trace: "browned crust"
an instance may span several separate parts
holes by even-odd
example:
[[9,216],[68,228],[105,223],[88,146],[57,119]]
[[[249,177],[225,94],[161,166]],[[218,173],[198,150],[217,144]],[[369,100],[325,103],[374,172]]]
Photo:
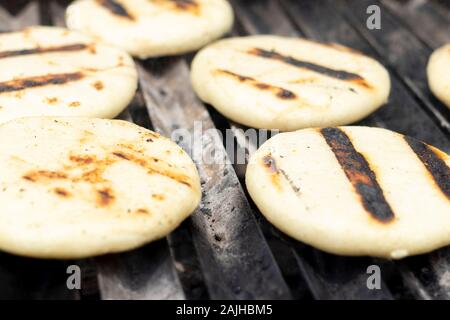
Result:
[[145,208],[140,208],[136,210],[135,213],[138,214],[149,215],[151,214],[149,210]]
[[97,3],[103,7],[116,16],[130,20],[134,20],[134,18],[120,2],[115,0],[97,0]]
[[56,97],[47,97],[49,98],[45,98],[44,101],[46,103],[50,105],[53,105],[58,103],[59,99]]
[[43,76],[37,76],[18,79],[8,81],[0,82],[0,94],[9,92],[20,91],[32,88],[47,86],[61,85],[79,80],[83,78],[84,74],[80,72],[73,72],[75,73],[54,74],[50,74]]
[[35,171],[31,171],[22,176],[23,178],[24,179],[32,182],[36,182],[46,180],[56,180],[67,179],[68,177],[66,173],[54,171],[44,170],[39,170]]
[[280,173],[278,169],[276,161],[272,156],[270,153],[262,158],[262,162],[263,166],[267,169],[267,171],[270,176],[272,184],[274,185],[276,189],[281,190],[281,186],[279,174]]
[[69,107],[78,107],[82,104],[78,101],[74,101],[70,103],[69,102]]
[[236,79],[240,82],[249,84],[258,89],[265,91],[269,91],[273,93],[277,97],[284,100],[289,100],[296,99],[297,95],[291,91],[277,86],[275,86],[261,82],[251,77],[240,75],[236,73],[226,70],[220,69],[215,70],[217,73],[230,76]]
[[309,62],[299,60],[291,56],[284,55],[273,50],[267,50],[260,48],[253,48],[249,50],[246,53],[266,59],[270,59],[282,62],[286,64],[311,71],[329,77],[337,79],[344,81],[352,82],[356,84],[364,87],[370,89],[371,87],[363,77],[357,74],[349,72],[342,70],[337,70],[333,69]]
[[108,206],[114,202],[115,198],[113,191],[110,188],[106,187],[104,188],[102,188],[96,191],[97,193],[97,202],[100,206],[104,207]]
[[199,6],[198,2],[194,0],[171,0],[177,7],[181,9],[188,10],[194,8],[198,8]]
[[95,82],[91,85],[97,90],[100,91],[104,89],[104,85],[102,81],[101,82],[100,80]]
[[166,169],[152,165],[163,161],[159,159],[150,157],[148,158],[141,157],[129,152],[120,151],[116,151],[112,153],[115,157],[132,162],[146,169],[149,174],[157,174],[171,179],[177,182],[185,185],[189,187],[192,187],[190,180],[190,178],[183,174],[173,172],[168,169],[173,165],[167,164],[163,164],[169,168]]
[[4,51],[0,51],[0,59],[15,57],[27,55],[43,54],[47,53],[64,52],[68,52],[79,51],[84,50],[88,48],[88,44],[70,44],[70,45],[47,47],[44,48],[40,47],[29,49],[16,50]]
[[200,4],[195,0],[152,0],[153,3],[163,6],[166,6],[171,9],[178,10],[178,11],[190,13],[198,15],[200,12]]
[[61,197],[66,198],[70,197],[71,196],[70,192],[69,192],[63,188],[59,187],[58,187],[54,189],[55,194],[56,194]]
[[152,194],[152,198],[156,200],[162,201],[166,199],[164,198],[166,198],[164,194]]
[[[144,156],[140,150],[133,149],[132,145],[117,145],[118,149],[106,155],[100,159],[95,155],[83,154],[71,154],[68,158],[68,163],[62,169],[57,171],[51,170],[34,170],[26,173],[21,177],[26,181],[43,185],[53,186],[53,190],[58,196],[64,197],[68,198],[71,194],[59,186],[54,187],[57,184],[62,181],[67,181],[75,184],[82,183],[90,185],[93,191],[94,196],[94,200],[99,207],[105,207],[109,206],[114,202],[116,197],[111,182],[104,177],[105,170],[112,165],[120,161],[129,161],[143,168],[149,174],[155,174],[164,176],[179,183],[191,188],[192,186],[191,178],[173,169],[173,165],[157,158]],[[151,194],[153,199],[161,201],[165,200],[164,194]]]

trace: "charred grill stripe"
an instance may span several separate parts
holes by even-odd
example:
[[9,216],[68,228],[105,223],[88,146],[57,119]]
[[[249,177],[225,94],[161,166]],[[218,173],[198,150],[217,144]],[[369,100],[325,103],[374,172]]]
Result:
[[250,50],[247,53],[264,58],[277,60],[300,68],[304,68],[317,73],[323,74],[323,75],[341,80],[354,81],[363,82],[364,78],[357,74],[341,70],[336,70],[312,63],[299,60],[290,56],[283,55],[273,50],[270,51],[259,48],[254,48]]
[[43,48],[36,48],[30,49],[16,50],[6,51],[0,52],[0,59],[21,56],[26,55],[30,55],[47,53],[62,52],[75,51],[79,51],[84,50],[88,48],[88,45],[84,44],[73,44],[71,45],[59,46]]
[[129,12],[125,9],[123,5],[121,5],[118,1],[112,0],[98,0],[97,2],[102,6],[107,9],[112,13],[118,16],[126,18],[132,20],[134,19]]
[[289,100],[294,99],[297,97],[295,93],[286,89],[261,82],[251,77],[247,76],[240,75],[230,71],[221,69],[218,69],[217,72],[231,76],[237,79],[241,82],[250,84],[257,88],[261,90],[265,90],[273,92],[278,98],[285,100]]
[[112,190],[109,188],[103,188],[105,189],[97,190],[97,201],[100,205],[104,207],[107,206],[112,203],[115,199],[115,197]]
[[278,167],[277,163],[275,159],[271,154],[267,154],[269,155],[264,156],[262,160],[263,165],[267,168],[268,172],[272,175],[272,181],[279,189],[280,187],[278,177],[280,173],[286,180],[289,184],[291,188],[297,195],[300,193],[300,189],[286,172],[286,171]]
[[417,156],[424,165],[432,177],[436,184],[448,199],[450,199],[450,169],[445,162],[435,151],[426,144],[416,139],[406,136],[404,138],[407,143]]
[[194,8],[198,6],[198,4],[196,1],[192,0],[172,0],[178,8],[186,10],[192,8]]
[[367,161],[362,154],[355,149],[349,137],[343,131],[338,128],[325,128],[320,130],[322,135],[333,152],[349,180],[360,197],[364,207],[372,217],[381,222],[389,222],[394,218],[394,214],[389,204],[385,198],[383,191],[377,181],[375,173],[371,169]]
[[291,188],[294,192],[294,193],[299,194],[301,189],[300,189],[286,172],[285,170],[281,169],[279,169],[279,171],[284,177],[288,182]]
[[200,4],[195,0],[152,0],[152,4],[153,3],[157,5],[160,5],[172,10],[176,10],[184,12],[188,12],[198,14],[200,9]]
[[[164,176],[192,188],[189,177],[182,174],[178,174],[169,170],[171,169],[158,168],[153,166],[145,159],[137,157],[131,154],[122,152],[121,151],[117,151],[112,153],[114,156],[124,160],[130,161],[142,167],[147,170],[149,174],[157,174],[161,176]],[[162,160],[155,158],[150,158],[155,164]],[[168,164],[168,168],[172,165]]]
[[74,72],[76,73],[55,74],[51,74],[43,76],[38,76],[19,79],[4,82],[0,82],[0,93],[10,92],[23,90],[29,88],[39,87],[49,85],[59,85],[74,81],[80,80],[84,75],[80,72]]

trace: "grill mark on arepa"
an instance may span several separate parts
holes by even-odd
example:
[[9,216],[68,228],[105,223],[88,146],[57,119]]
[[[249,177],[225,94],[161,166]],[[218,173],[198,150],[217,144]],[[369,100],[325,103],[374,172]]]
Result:
[[302,61],[292,57],[292,56],[283,55],[273,50],[267,50],[259,48],[253,48],[246,53],[264,58],[280,61],[293,66],[306,69],[323,75],[337,79],[346,81],[350,81],[367,88],[371,88],[364,78],[357,74],[349,72],[342,70],[337,70],[333,69],[309,62]]
[[286,89],[261,82],[251,77],[247,76],[240,75],[236,73],[226,70],[220,69],[215,70],[220,74],[224,74],[232,77],[243,83],[249,84],[261,90],[271,91],[279,98],[285,100],[289,100],[294,99],[297,97],[295,93]]
[[112,190],[109,188],[104,188],[97,190],[97,200],[100,205],[104,207],[109,206],[115,199],[115,197]]
[[197,1],[193,0],[152,0],[153,3],[159,5],[168,7],[171,9],[188,12],[191,13],[198,14],[200,10],[200,5]]
[[[184,175],[179,173],[171,172],[170,169],[166,170],[162,168],[158,168],[151,164],[150,162],[154,163],[158,163],[162,161],[160,159],[152,157],[146,158],[134,155],[130,153],[126,153],[122,151],[116,151],[112,153],[115,157],[132,162],[140,166],[146,170],[150,174],[156,174],[164,176],[177,182],[185,185],[189,187],[192,187],[188,177]],[[165,164],[170,168],[172,166],[169,164]]]
[[289,184],[289,185],[294,192],[294,193],[299,194],[300,190],[300,189],[286,172],[286,171],[278,167],[276,161],[270,153],[262,158],[262,162],[265,167],[266,167],[268,171],[271,176],[272,183],[279,189],[281,189],[281,187],[279,179],[279,175],[281,172],[281,174],[286,180]]
[[50,74],[43,76],[38,76],[16,79],[8,81],[0,82],[0,93],[4,93],[24,90],[30,88],[40,87],[48,85],[61,85],[70,82],[76,81],[82,79],[84,76],[84,74],[80,72],[73,72],[75,73],[54,74]]
[[23,175],[22,178],[29,181],[34,182],[36,182],[44,180],[57,180],[66,179],[68,178],[67,174],[61,172],[45,170],[39,170],[35,171],[31,171]]
[[[105,177],[105,171],[114,164],[123,161],[129,161],[143,168],[150,175],[155,174],[164,176],[186,186],[193,188],[191,178],[176,170],[173,165],[161,159],[153,157],[147,157],[143,154],[143,150],[137,149],[131,145],[123,144],[118,144],[116,149],[100,158],[93,154],[68,154],[68,161],[60,171],[42,170],[36,170],[27,172],[21,177],[30,183],[34,183],[38,184],[51,186],[57,195],[63,197],[68,197],[74,195],[57,185],[61,182],[71,183],[75,186],[80,184],[89,186],[92,191],[88,199],[95,202],[97,206],[102,207],[110,206],[114,202],[116,198],[112,183],[109,179]],[[154,198],[161,201],[165,199],[164,195],[151,195]],[[148,134],[153,137],[158,137],[158,134]],[[93,133],[87,132],[86,134],[90,135]]]
[[404,135],[404,139],[423,164],[432,177],[434,181],[439,188],[446,197],[450,200],[450,169],[445,162],[431,147],[424,143],[416,139]]
[[69,192],[66,190],[62,188],[58,187],[54,189],[55,194],[61,197],[62,197],[66,198],[71,196],[70,192]]
[[263,163],[266,168],[267,168],[270,173],[278,173],[278,170],[275,159],[274,159],[270,154],[263,157]]
[[144,208],[140,208],[136,210],[135,213],[138,214],[150,215],[150,213],[148,209]]
[[0,51],[0,59],[21,56],[28,55],[43,54],[47,53],[64,52],[79,51],[87,49],[89,45],[83,44],[73,44],[69,45],[59,46],[42,48],[40,47],[29,49],[14,50],[6,51]]
[[185,9],[185,10],[198,7],[198,3],[194,0],[172,0],[170,1],[174,2],[177,7],[181,9]]
[[281,173],[288,182],[291,188],[294,192],[294,193],[299,194],[300,192],[300,187],[297,186],[291,178],[286,172],[285,170],[281,169],[279,169],[279,173],[280,171]]
[[270,175],[271,180],[273,185],[279,190],[281,190],[281,187],[279,179],[279,171],[275,160],[270,153],[262,158],[262,163],[267,170]]
[[126,10],[124,6],[117,1],[113,0],[97,0],[98,3],[105,8],[115,15],[132,20],[134,20],[133,16]]
[[324,128],[320,130],[322,135],[331,149],[345,173],[348,179],[351,183],[361,199],[364,208],[370,213],[372,217],[381,222],[388,222],[394,219],[394,214],[384,195],[382,188],[378,183],[375,173],[371,169],[369,164],[362,154],[355,149],[349,137],[339,128]]
[[162,201],[165,200],[165,195],[163,194],[152,194],[152,198],[156,200]]

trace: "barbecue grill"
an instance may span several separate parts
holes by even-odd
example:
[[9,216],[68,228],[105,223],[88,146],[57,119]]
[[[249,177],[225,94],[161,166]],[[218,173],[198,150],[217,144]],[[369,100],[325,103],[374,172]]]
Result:
[[[0,253],[0,298],[7,299],[381,299],[450,299],[450,247],[429,254],[393,261],[363,257],[345,257],[328,254],[284,236],[267,222],[258,211],[245,190],[242,165],[197,163],[203,186],[203,200],[196,213],[166,238],[130,252],[77,261],[55,261],[31,259]],[[305,37],[327,42],[337,42],[361,51],[379,60],[390,70],[392,91],[388,105],[357,124],[386,128],[415,137],[449,152],[450,111],[429,92],[426,79],[426,64],[431,51],[450,40],[450,1],[402,0],[355,0],[351,1],[313,0],[271,0],[232,1],[237,20],[231,35],[268,34]],[[140,87],[132,103],[120,117],[169,136],[173,130],[181,128],[193,131],[194,121],[201,121],[203,133],[202,146],[182,145],[192,155],[211,148],[225,155],[225,149],[218,133],[207,129],[232,130],[238,147],[250,153],[255,146],[248,146],[239,125],[230,122],[196,97],[189,84],[189,65],[192,55],[138,61]],[[29,25],[64,25],[64,11],[69,1],[18,1],[0,0],[0,31],[16,30]],[[66,283],[69,265],[79,265],[82,271],[82,285],[80,290],[68,290]],[[366,27],[367,7],[374,4],[381,8],[381,30],[370,30]],[[379,265],[382,277],[380,289],[370,290],[367,286],[369,265]]]

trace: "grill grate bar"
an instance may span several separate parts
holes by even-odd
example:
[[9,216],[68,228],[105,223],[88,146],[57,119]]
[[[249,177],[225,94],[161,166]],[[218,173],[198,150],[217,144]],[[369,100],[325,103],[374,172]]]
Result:
[[[50,19],[49,23],[52,25],[61,27],[65,27],[66,26],[65,21],[65,14],[66,6],[69,5],[70,1],[64,1],[61,3],[62,1],[56,1],[52,0],[49,4],[45,5],[50,8]],[[44,6],[42,10],[46,9]]]
[[98,266],[98,275],[100,292],[102,299],[133,299],[140,300],[144,299],[149,300],[170,299],[175,300],[186,299],[175,271],[169,249],[166,240],[160,240],[133,251],[120,254],[110,255],[97,258]]
[[[405,286],[409,287],[419,293],[419,297],[432,299],[449,300],[450,298],[450,251],[447,247],[427,255],[412,257],[406,259],[398,263],[400,270],[409,270],[406,274],[401,273],[402,277],[404,278]],[[416,289],[415,285],[416,283],[420,285]]]
[[422,1],[418,3],[417,1],[407,1],[403,3],[396,1],[382,0],[381,2],[385,8],[389,9],[395,17],[400,19],[407,27],[412,32],[424,43],[429,47],[434,49],[446,43],[450,43],[450,22],[448,18],[444,16],[432,2],[428,1]]
[[[289,298],[290,294],[278,267],[256,222],[232,166],[228,163],[219,164],[196,161],[202,181],[203,190],[208,190],[203,195],[202,203],[191,219],[193,236],[208,289],[212,299],[265,299]],[[198,100],[189,85],[188,66],[183,58],[170,58],[157,61],[149,61],[140,65],[141,85],[152,122],[157,130],[168,136],[177,128],[187,129],[193,135],[193,139],[202,143],[191,145],[182,140],[180,145],[197,159],[202,159],[202,150],[209,151],[214,150],[226,160],[226,154],[217,132],[208,129],[214,129],[214,125],[206,109]],[[197,133],[194,129],[194,123],[201,121],[202,128]]]
[[413,295],[418,298],[424,300],[431,300],[432,298],[428,292],[427,288],[425,288],[416,275],[411,271],[409,267],[402,262],[398,262],[400,263],[397,263],[399,272],[404,283],[406,287],[413,291]]
[[368,289],[367,281],[370,275],[367,271],[369,266],[376,265],[372,259],[364,258],[353,258],[330,255],[308,247],[295,248],[294,246],[293,250],[300,267],[304,274],[307,282],[315,298],[319,299],[336,300],[377,300],[381,299],[386,300],[392,300],[393,297],[383,279],[380,284],[381,290]]
[[174,266],[185,293],[186,299],[193,300],[203,300],[209,298],[209,294],[208,289],[205,284],[205,280],[202,271],[192,236],[191,229],[191,224],[189,220],[187,220],[167,237],[172,256]]

